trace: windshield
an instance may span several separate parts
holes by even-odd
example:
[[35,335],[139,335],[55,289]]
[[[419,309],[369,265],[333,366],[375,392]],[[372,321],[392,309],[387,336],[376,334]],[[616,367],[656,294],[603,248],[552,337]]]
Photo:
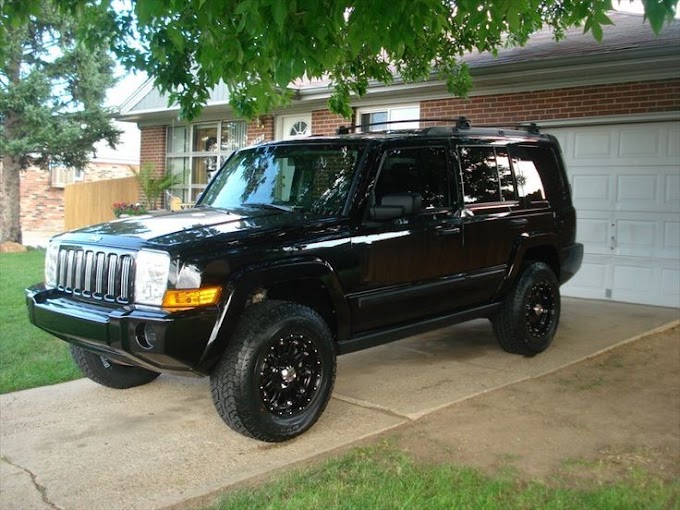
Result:
[[364,147],[358,144],[336,143],[332,144],[304,144],[258,147],[242,150],[230,158],[203,195],[197,206],[208,206],[226,209],[245,206],[264,207],[332,215],[339,215],[344,207],[355,170]]

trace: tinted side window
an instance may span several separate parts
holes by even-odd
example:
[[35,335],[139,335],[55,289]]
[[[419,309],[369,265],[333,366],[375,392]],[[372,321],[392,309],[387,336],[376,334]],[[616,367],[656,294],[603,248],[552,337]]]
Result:
[[465,204],[470,204],[486,202],[496,202],[516,199],[515,186],[508,156],[507,149],[501,147],[479,146],[471,146],[467,147],[460,147],[459,151],[464,200]]
[[422,199],[422,205],[424,209],[445,207],[449,206],[449,197],[446,160],[446,150],[442,147],[413,147],[390,150],[384,160],[375,192],[376,203],[380,204],[383,195],[387,194],[408,192],[421,194]]
[[549,163],[550,156],[549,152],[538,147],[528,146],[511,146],[510,152],[512,163],[516,178],[519,197],[527,197],[532,200],[544,200],[546,197],[544,186],[538,169]]

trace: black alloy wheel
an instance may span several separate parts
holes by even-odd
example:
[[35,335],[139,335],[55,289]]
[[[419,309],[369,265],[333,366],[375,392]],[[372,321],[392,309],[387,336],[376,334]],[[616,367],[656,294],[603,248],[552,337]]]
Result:
[[493,329],[500,346],[508,352],[532,356],[546,350],[552,342],[559,322],[560,312],[560,297],[558,280],[552,268],[544,262],[533,262],[527,264],[520,276],[503,301],[500,308],[492,320]]
[[319,388],[322,376],[321,357],[313,341],[308,337],[298,334],[290,334],[285,338],[281,338],[273,342],[268,351],[264,353],[263,359],[259,366],[260,390],[260,396],[264,405],[271,414],[278,416],[292,416],[303,411],[309,405]]
[[226,424],[242,434],[265,441],[276,442],[288,440],[308,430],[320,417],[329,401],[335,379],[336,355],[333,337],[323,318],[311,308],[295,303],[272,300],[253,305],[246,310],[220,361],[211,374],[211,393],[216,410]]
[[525,318],[528,330],[531,335],[536,338],[543,338],[545,334],[549,332],[555,317],[556,309],[555,305],[556,301],[553,289],[547,282],[543,281],[534,284],[529,293],[525,307]]

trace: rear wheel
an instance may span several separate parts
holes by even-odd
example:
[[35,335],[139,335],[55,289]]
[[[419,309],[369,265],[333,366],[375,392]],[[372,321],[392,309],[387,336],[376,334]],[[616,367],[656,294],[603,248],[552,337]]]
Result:
[[118,364],[106,358],[75,345],[71,344],[70,349],[72,357],[84,375],[95,382],[108,387],[118,389],[125,389],[146,384],[157,378],[160,374],[143,368]]
[[493,328],[498,341],[502,348],[509,352],[527,355],[534,355],[547,349],[552,341],[558,325],[560,314],[560,298],[559,285],[556,277],[550,266],[541,262],[534,262],[526,267],[517,282],[503,302],[499,311],[492,319]]
[[307,307],[294,303],[279,301],[266,301],[247,309],[229,345],[211,376],[211,392],[214,404],[221,418],[233,429],[245,435],[265,441],[276,442],[287,440],[304,432],[316,422],[326,407],[334,384],[336,363],[334,344],[329,328],[319,314]]

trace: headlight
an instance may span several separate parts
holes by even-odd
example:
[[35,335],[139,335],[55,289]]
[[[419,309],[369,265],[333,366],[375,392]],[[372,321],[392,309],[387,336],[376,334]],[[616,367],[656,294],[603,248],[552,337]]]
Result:
[[48,245],[45,258],[44,273],[45,288],[55,288],[57,285],[57,272],[59,248],[58,242],[50,241]]
[[136,257],[135,284],[135,303],[156,306],[161,306],[167,287],[170,264],[170,257],[168,253],[154,251],[140,250]]

